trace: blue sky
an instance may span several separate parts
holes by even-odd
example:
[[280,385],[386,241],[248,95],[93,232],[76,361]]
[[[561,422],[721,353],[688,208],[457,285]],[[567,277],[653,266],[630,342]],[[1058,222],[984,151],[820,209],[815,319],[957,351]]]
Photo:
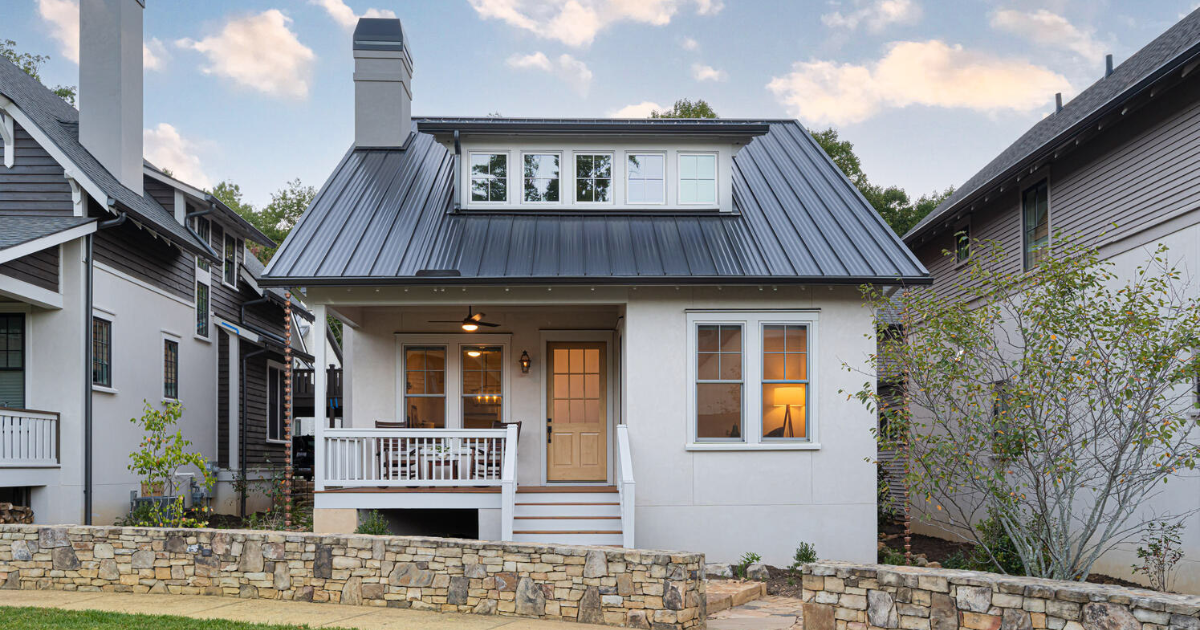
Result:
[[[414,62],[414,115],[590,116],[645,115],[651,103],[665,106],[682,97],[706,99],[724,117],[795,117],[814,130],[833,125],[855,145],[869,176],[875,183],[900,185],[915,195],[961,183],[1053,108],[1053,92],[1077,93],[1102,76],[1105,53],[1113,53],[1118,64],[1197,6],[1195,0],[1109,1],[933,0],[762,0],[264,0],[183,2],[148,0],[144,18],[146,157],[203,187],[226,178],[241,185],[250,202],[261,205],[290,178],[319,186],[348,148],[353,132],[351,33],[355,15],[396,15],[405,23]],[[77,6],[73,0],[5,0],[4,39],[17,40],[20,51],[50,55],[42,77],[49,84],[77,84]]]

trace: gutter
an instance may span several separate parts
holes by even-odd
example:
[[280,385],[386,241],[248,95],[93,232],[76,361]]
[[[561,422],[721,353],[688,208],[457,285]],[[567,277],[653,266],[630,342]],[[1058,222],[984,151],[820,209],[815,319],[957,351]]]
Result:
[[120,226],[125,223],[128,215],[121,211],[116,218],[98,222],[96,231],[86,236],[86,258],[84,320],[85,347],[84,352],[84,509],[84,525],[92,525],[93,485],[93,385],[92,364],[94,360],[93,352],[94,268],[94,236],[98,231]]

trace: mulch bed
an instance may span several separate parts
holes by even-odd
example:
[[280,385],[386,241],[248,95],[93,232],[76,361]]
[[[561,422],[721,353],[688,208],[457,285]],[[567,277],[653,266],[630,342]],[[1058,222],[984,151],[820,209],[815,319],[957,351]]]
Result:
[[782,569],[771,566],[767,566],[768,572],[770,577],[767,581],[767,591],[768,595],[776,595],[800,599],[802,595],[802,581],[799,573],[793,573],[786,569]]

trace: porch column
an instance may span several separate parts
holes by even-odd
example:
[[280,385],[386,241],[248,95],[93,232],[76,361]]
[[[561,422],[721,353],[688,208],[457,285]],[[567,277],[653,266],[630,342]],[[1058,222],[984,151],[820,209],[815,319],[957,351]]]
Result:
[[314,395],[313,411],[314,415],[314,491],[324,491],[325,470],[324,472],[325,450],[324,435],[327,423],[326,415],[327,405],[327,363],[326,350],[327,310],[324,304],[313,305],[314,325]]

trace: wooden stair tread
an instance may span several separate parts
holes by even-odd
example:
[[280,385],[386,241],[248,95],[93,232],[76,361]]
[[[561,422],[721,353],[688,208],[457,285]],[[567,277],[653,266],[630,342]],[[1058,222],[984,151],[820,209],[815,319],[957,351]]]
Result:
[[617,493],[619,489],[615,486],[519,486],[516,491],[517,494],[524,493]]
[[513,519],[525,519],[529,520],[546,519],[582,520],[616,519],[620,519],[620,516],[514,516]]
[[520,531],[514,530],[512,534],[533,535],[619,535],[623,533],[619,530],[608,531],[602,530],[526,530]]
[[620,502],[515,502],[514,505],[521,506],[611,506],[615,505],[619,506]]

